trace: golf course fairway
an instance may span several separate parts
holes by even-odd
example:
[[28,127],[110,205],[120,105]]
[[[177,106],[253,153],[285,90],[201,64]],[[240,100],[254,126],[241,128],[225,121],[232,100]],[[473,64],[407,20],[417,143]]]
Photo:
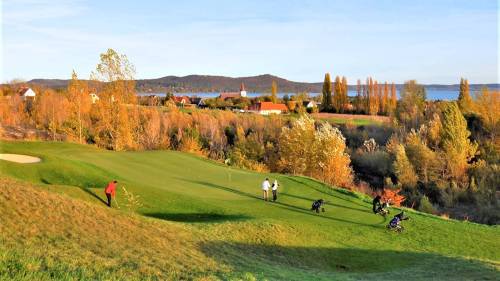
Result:
[[[50,142],[9,142],[3,141],[0,152],[40,157],[41,162],[24,164],[0,160],[0,280],[228,280],[500,280],[500,227],[450,220],[409,210],[410,221],[404,221],[405,231],[401,233],[388,231],[385,227],[390,219],[371,213],[371,198],[345,190],[330,187],[312,179],[278,174],[265,174],[228,167],[193,155],[171,151],[123,152],[108,151],[85,145]],[[260,185],[266,177],[279,180],[280,186],[277,202],[266,202],[261,199]],[[117,197],[118,204],[109,209],[104,203],[104,186],[113,179],[118,180]],[[319,198],[326,200],[325,212],[317,214],[310,211],[311,203]],[[122,188],[134,195],[135,206]],[[392,209],[390,217],[400,210]]]

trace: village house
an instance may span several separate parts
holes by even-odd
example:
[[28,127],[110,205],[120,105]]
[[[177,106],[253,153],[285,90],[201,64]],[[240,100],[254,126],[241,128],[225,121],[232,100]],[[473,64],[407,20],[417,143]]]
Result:
[[303,106],[306,108],[317,108],[319,105],[320,104],[313,100],[309,100],[311,101],[303,101]]
[[34,101],[36,97],[36,93],[30,88],[28,87],[24,87],[20,89],[19,94],[22,98],[22,99],[26,101],[28,100],[32,100]]
[[206,107],[206,106],[205,102],[206,98],[196,97],[191,97],[191,99],[190,99],[192,104],[196,105],[196,107],[202,108]]
[[278,104],[271,102],[259,102],[249,107],[248,111],[250,112],[254,112],[262,115],[279,114],[285,113],[289,110],[285,104]]
[[245,87],[243,83],[241,83],[239,92],[228,92],[220,93],[219,99],[220,98],[224,100],[231,98],[234,98],[247,97],[247,93],[245,89]]
[[181,107],[183,107],[187,105],[191,104],[191,102],[188,96],[174,96],[173,99],[176,104]]

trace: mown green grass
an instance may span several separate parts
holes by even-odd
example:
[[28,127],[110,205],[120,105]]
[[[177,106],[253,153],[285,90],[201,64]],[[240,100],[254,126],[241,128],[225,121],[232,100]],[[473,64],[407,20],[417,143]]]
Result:
[[[1,175],[40,184],[45,189],[102,205],[104,184],[114,178],[139,197],[144,206],[136,211],[140,214],[158,221],[167,221],[187,227],[203,238],[198,244],[200,251],[231,269],[230,273],[218,276],[222,279],[250,276],[260,279],[283,280],[349,280],[353,279],[416,280],[462,280],[497,279],[499,275],[500,250],[500,228],[450,220],[415,212],[410,212],[411,220],[405,223],[406,230],[402,235],[385,230],[387,220],[371,213],[370,200],[341,189],[333,189],[309,178],[272,174],[263,174],[231,168],[195,156],[173,151],[123,152],[106,151],[87,146],[64,143],[34,142],[3,142],[1,151],[39,156],[43,161],[37,164],[16,164],[0,160]],[[260,184],[265,177],[277,178],[281,185],[278,203],[263,202],[260,198]],[[309,210],[312,201],[320,198],[327,200],[326,212],[318,215]],[[123,205],[125,201],[120,189],[117,200]],[[189,256],[185,262],[189,267]]]

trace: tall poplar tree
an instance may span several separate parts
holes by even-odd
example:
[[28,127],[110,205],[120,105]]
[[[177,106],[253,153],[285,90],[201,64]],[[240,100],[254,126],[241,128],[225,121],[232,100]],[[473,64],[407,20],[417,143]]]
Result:
[[342,83],[339,76],[336,76],[335,80],[334,87],[333,104],[336,112],[341,112],[342,102]]
[[383,96],[381,102],[381,111],[383,114],[387,114],[389,110],[388,111],[389,97],[389,87],[387,82],[385,82],[384,85],[383,92]]
[[278,89],[277,83],[274,81],[272,81],[271,90],[271,100],[273,103],[277,103],[278,99],[277,97]]
[[461,78],[460,85],[460,90],[458,98],[458,105],[462,112],[465,113],[471,112],[473,108],[473,103],[472,99],[470,95],[470,91],[468,81],[467,79]]
[[325,76],[322,91],[322,109],[323,111],[327,111],[331,110],[332,106],[332,87],[331,78],[329,73],[326,73]]
[[342,82],[341,87],[342,85],[341,105],[341,109],[340,107],[341,112],[343,112],[346,110],[349,103],[348,96],[348,84],[347,80],[345,76],[342,77]]
[[361,81],[359,78],[357,81],[356,89],[357,93],[355,101],[355,108],[356,112],[360,113],[362,110],[362,88]]
[[390,110],[390,113],[393,114],[397,106],[397,97],[396,86],[393,82],[391,88]]

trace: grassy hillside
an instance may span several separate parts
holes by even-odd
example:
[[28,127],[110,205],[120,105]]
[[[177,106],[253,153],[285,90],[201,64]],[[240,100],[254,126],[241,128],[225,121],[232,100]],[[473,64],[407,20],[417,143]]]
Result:
[[[22,164],[0,161],[1,184],[0,189],[1,232],[0,279],[83,278],[119,279],[125,277],[171,279],[208,279],[331,280],[383,279],[388,280],[498,280],[500,264],[500,228],[438,218],[420,213],[410,213],[412,220],[406,222],[406,232],[399,234],[385,230],[387,222],[383,217],[372,214],[370,203],[361,196],[339,189],[332,189],[308,178],[259,173],[229,168],[191,155],[169,151],[131,152],[112,152],[75,144],[30,142],[3,142],[2,152],[38,155],[43,161],[37,164]],[[103,185],[114,178],[139,197],[143,206],[134,214],[124,210],[125,199],[122,190],[118,191],[118,200],[122,209],[104,207]],[[266,176],[277,178],[281,185],[279,200],[276,204],[260,200],[260,184]],[[317,198],[327,199],[326,212],[318,215],[309,211],[310,203]],[[49,254],[40,254],[42,248]]]

